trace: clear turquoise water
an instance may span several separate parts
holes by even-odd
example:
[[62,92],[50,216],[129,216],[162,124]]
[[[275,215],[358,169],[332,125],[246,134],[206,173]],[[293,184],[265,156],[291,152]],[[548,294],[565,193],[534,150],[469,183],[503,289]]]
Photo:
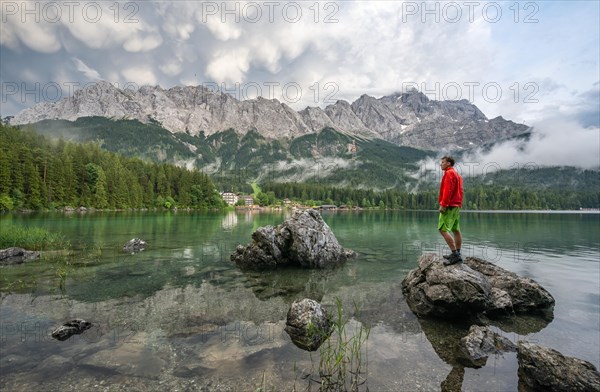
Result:
[[[436,212],[331,212],[323,215],[342,245],[358,252],[359,257],[336,271],[283,270],[258,274],[241,272],[228,259],[238,243],[249,243],[251,233],[259,226],[280,224],[289,214],[285,212],[261,213],[206,213],[168,212],[2,215],[0,230],[9,224],[42,227],[65,234],[77,251],[70,261],[63,291],[59,288],[58,263],[46,260],[0,269],[2,283],[20,279],[29,283],[3,290],[0,310],[1,334],[0,390],[74,390],[88,387],[103,390],[253,390],[264,384],[277,390],[308,389],[307,373],[314,375],[319,356],[295,348],[283,330],[288,307],[296,298],[313,297],[332,310],[337,297],[342,301],[349,331],[366,325],[372,329],[366,348],[368,354],[367,385],[371,391],[438,390],[457,362],[448,350],[464,332],[464,327],[439,321],[418,321],[406,307],[399,284],[423,252],[447,252],[436,229]],[[482,257],[520,275],[531,277],[544,286],[557,300],[551,323],[529,322],[523,328],[494,328],[512,340],[528,340],[600,365],[600,215],[591,213],[480,213],[464,211],[461,222],[464,238],[463,255]],[[485,368],[465,370],[461,383],[464,390],[517,390],[517,364],[514,352],[489,358]],[[53,328],[75,317],[93,322],[93,328],[62,343],[47,336]],[[148,250],[131,256],[122,252],[121,246],[134,236],[148,241]]]

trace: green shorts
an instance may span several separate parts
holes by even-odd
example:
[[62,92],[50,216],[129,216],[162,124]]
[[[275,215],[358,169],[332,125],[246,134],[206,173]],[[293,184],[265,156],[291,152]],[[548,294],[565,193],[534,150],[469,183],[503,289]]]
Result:
[[460,208],[458,207],[448,207],[444,213],[440,213],[439,216],[438,230],[447,232],[452,231],[460,231],[460,214],[459,216]]

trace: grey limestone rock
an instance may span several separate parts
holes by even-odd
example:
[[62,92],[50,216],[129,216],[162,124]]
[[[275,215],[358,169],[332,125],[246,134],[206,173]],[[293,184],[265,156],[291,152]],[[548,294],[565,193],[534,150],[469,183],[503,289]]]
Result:
[[80,334],[91,327],[93,325],[89,322],[81,319],[74,319],[54,329],[51,334],[52,337],[58,340],[63,341],[67,339],[76,334]]
[[600,374],[592,363],[573,357],[568,357],[555,350],[526,342],[520,341],[517,349],[519,384],[519,392],[569,392],[600,391]]
[[43,102],[20,112],[11,119],[11,124],[15,125],[31,123],[47,119],[75,120],[80,117],[97,116],[119,119],[134,119],[146,123],[157,121],[166,129],[172,132],[186,132],[192,135],[204,134],[209,135],[232,128],[243,134],[254,128],[264,137],[273,139],[298,137],[306,134],[318,132],[325,127],[331,127],[340,132],[367,138],[380,138],[398,145],[429,149],[457,149],[470,148],[525,134],[531,130],[528,126],[508,121],[500,117],[489,120],[477,107],[466,100],[442,101],[431,100],[415,89],[378,98],[363,95],[351,104],[340,100],[324,109],[308,107],[297,113],[290,106],[275,99],[258,98],[240,101],[232,96],[205,86],[177,86],[166,90],[158,86],[142,86],[138,90],[122,89],[106,81],[99,81],[75,92],[73,96],[64,98],[56,102]]
[[28,251],[22,248],[18,247],[13,247],[0,250],[0,265],[5,265],[20,264],[40,257],[40,253],[35,251]]
[[[515,313],[524,313],[554,306],[555,301],[548,291],[532,279],[521,277],[514,273],[506,270],[482,259],[473,257],[470,257],[465,260],[467,265],[473,269],[478,271],[484,275],[493,287],[497,289],[496,294],[494,297],[497,308],[508,307],[510,302]],[[509,298],[505,298],[507,294]]]
[[354,254],[352,251],[346,250],[340,245],[332,231],[317,211],[311,209],[303,211],[296,211],[291,218],[276,227],[268,226],[259,228],[252,235],[253,241],[246,246],[238,245],[235,252],[231,256],[231,260],[243,269],[256,270],[272,269],[279,266],[292,266],[318,269],[335,267],[343,263]]
[[316,301],[305,298],[294,302],[288,310],[285,330],[288,334],[296,346],[308,351],[315,351],[331,335],[332,329],[332,325],[330,321],[326,310]]
[[467,335],[461,339],[460,346],[460,350],[468,366],[473,367],[481,367],[485,365],[489,355],[510,351],[516,351],[516,345],[505,337],[494,332],[487,326],[472,325]]
[[441,257],[434,254],[425,254],[420,257],[418,267],[410,271],[402,282],[403,293],[411,309],[419,316],[432,316],[457,318],[467,316],[477,316],[481,314],[492,316],[499,314],[528,313],[534,311],[547,311],[553,309],[554,299],[547,291],[533,280],[521,277],[481,259],[467,257],[464,263],[444,267]]
[[135,253],[140,252],[146,249],[147,243],[143,240],[138,238],[134,238],[129,241],[123,246],[123,251],[127,252],[128,253]]

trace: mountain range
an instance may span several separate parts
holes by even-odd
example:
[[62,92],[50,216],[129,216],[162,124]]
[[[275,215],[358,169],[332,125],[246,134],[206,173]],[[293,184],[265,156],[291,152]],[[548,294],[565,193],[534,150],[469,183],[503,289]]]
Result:
[[413,90],[379,98],[363,95],[351,103],[341,100],[324,108],[309,107],[297,112],[286,104],[274,99],[259,98],[247,100],[239,100],[228,94],[210,89],[204,86],[189,86],[164,89],[159,86],[144,86],[136,90],[120,89],[105,81],[101,81],[82,89],[75,91],[74,95],[55,102],[40,103],[20,112],[9,120],[12,125],[35,123],[44,120],[65,120],[74,121],[81,118],[97,116],[118,120],[137,120],[144,124],[157,124],[174,134],[185,133],[191,136],[208,136],[232,129],[242,136],[252,129],[267,140],[292,139],[320,132],[326,127],[353,138],[366,139],[380,139],[399,146],[438,151],[443,150],[464,150],[529,133],[530,127],[497,117],[489,120],[477,107],[466,100],[450,101],[431,100],[423,93]]

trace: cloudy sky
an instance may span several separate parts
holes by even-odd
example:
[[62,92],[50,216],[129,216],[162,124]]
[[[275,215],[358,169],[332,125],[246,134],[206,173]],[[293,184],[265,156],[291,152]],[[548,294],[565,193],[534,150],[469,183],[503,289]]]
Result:
[[498,116],[530,125],[559,123],[571,131],[573,145],[596,144],[587,153],[598,153],[599,91],[600,10],[598,1],[495,1],[436,2],[406,1],[160,1],[117,2],[110,1],[30,2],[1,0],[0,81],[2,85],[2,116],[11,115],[38,102],[62,98],[71,94],[73,90],[100,79],[128,88],[149,84],[168,88],[178,85],[205,85],[228,92],[241,100],[260,96],[279,99],[299,111],[307,106],[325,106],[341,98],[351,102],[363,94],[379,97],[416,87],[433,99],[467,99],[475,104],[490,118]]

